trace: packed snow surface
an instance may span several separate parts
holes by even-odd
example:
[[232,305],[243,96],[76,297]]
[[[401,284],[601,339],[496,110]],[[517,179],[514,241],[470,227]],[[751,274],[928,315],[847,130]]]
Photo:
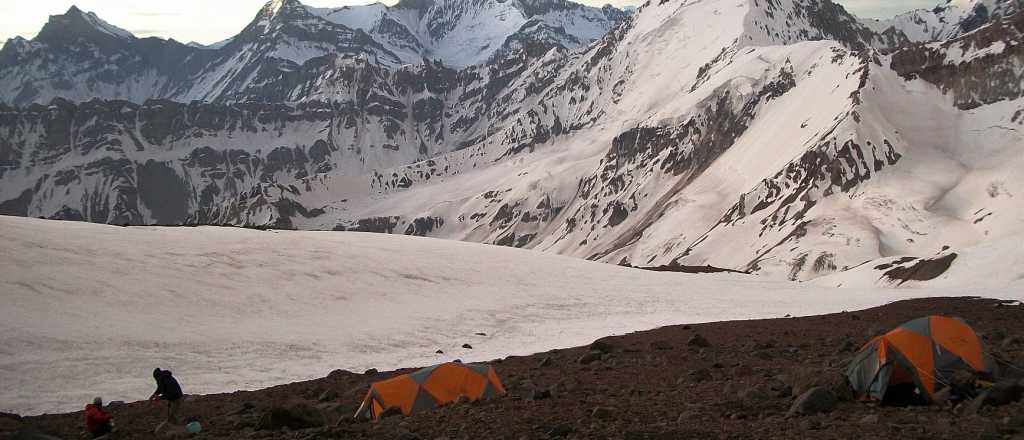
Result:
[[109,400],[140,400],[152,393],[151,369],[158,367],[173,370],[190,395],[251,389],[323,376],[335,369],[393,368],[432,364],[453,359],[479,361],[589,343],[596,338],[672,324],[818,314],[871,307],[906,298],[973,295],[1023,299],[1020,290],[928,289],[888,290],[876,288],[828,289],[740,276],[697,276],[643,271],[536,252],[461,242],[402,236],[330,232],[286,232],[215,228],[131,228],[0,216],[0,335],[0,410],[26,414],[77,410],[96,394]]

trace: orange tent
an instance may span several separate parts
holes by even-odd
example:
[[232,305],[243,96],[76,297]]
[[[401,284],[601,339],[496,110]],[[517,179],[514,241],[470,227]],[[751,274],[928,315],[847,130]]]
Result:
[[396,408],[407,416],[420,411],[436,408],[455,401],[461,397],[474,401],[505,394],[505,390],[493,367],[483,364],[445,363],[372,384],[362,404],[356,413],[355,418],[379,419],[387,409]]
[[973,329],[960,319],[937,316],[930,316],[908,322],[885,334],[875,338],[863,347],[847,370],[847,377],[852,388],[861,398],[883,400],[890,385],[905,384],[914,384],[926,400],[931,400],[935,392],[950,384],[955,371],[964,370],[992,374],[995,366],[983,350],[980,339]]

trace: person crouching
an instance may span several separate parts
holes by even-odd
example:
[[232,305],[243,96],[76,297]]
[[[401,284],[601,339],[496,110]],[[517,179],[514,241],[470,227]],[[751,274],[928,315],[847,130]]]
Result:
[[153,433],[159,433],[167,424],[180,425],[178,414],[180,410],[183,394],[179,384],[170,371],[155,368],[153,372],[153,377],[157,384],[157,390],[151,395],[150,400],[163,400],[167,402],[167,416],[166,420],[158,425]]
[[109,434],[113,433],[114,429],[113,420],[112,416],[103,409],[103,402],[101,397],[95,397],[92,403],[85,406],[85,417],[86,429],[93,439],[101,438]]

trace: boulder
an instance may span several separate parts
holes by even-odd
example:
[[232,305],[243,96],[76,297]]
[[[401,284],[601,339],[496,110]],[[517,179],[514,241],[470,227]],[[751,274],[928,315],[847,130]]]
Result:
[[548,399],[552,397],[552,393],[549,389],[539,388],[535,388],[530,390],[528,396],[529,400],[537,401],[538,400],[543,400]]
[[465,349],[473,349],[472,345],[466,343],[461,346],[461,347]]
[[798,397],[791,407],[787,415],[791,417],[796,416],[804,416],[830,412],[838,405],[838,400],[834,394],[830,390],[820,387],[816,387],[807,391]]
[[611,353],[615,351],[616,347],[609,339],[605,338],[603,339],[599,339],[593,342],[588,348],[592,351],[597,351],[603,353]]
[[768,400],[777,395],[766,384],[756,384],[740,391],[737,396],[741,402],[758,402]]
[[982,394],[984,405],[993,406],[1000,406],[1009,404],[1021,400],[1024,390],[1017,381],[1002,381],[995,384],[989,389]]
[[278,430],[286,428],[296,430],[321,427],[326,425],[325,416],[320,410],[305,402],[290,403],[292,404],[271,407],[263,413],[256,427],[257,430]]
[[588,365],[597,361],[601,360],[603,352],[595,350],[593,350],[582,356],[578,359],[578,363],[584,365]]
[[711,346],[710,342],[700,334],[695,334],[687,341],[687,345],[691,347],[702,348],[707,348]]
[[650,347],[652,350],[661,351],[673,350],[674,346],[667,341],[661,340],[651,342]]

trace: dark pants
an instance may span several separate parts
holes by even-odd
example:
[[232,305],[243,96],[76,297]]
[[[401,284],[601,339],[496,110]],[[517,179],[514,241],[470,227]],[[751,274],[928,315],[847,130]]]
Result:
[[110,422],[105,422],[97,427],[94,431],[91,432],[92,438],[96,439],[105,435],[112,433],[113,430]]
[[167,424],[176,425],[180,425],[179,413],[181,406],[182,398],[171,400],[167,400],[167,419],[156,428],[155,433],[159,433]]

